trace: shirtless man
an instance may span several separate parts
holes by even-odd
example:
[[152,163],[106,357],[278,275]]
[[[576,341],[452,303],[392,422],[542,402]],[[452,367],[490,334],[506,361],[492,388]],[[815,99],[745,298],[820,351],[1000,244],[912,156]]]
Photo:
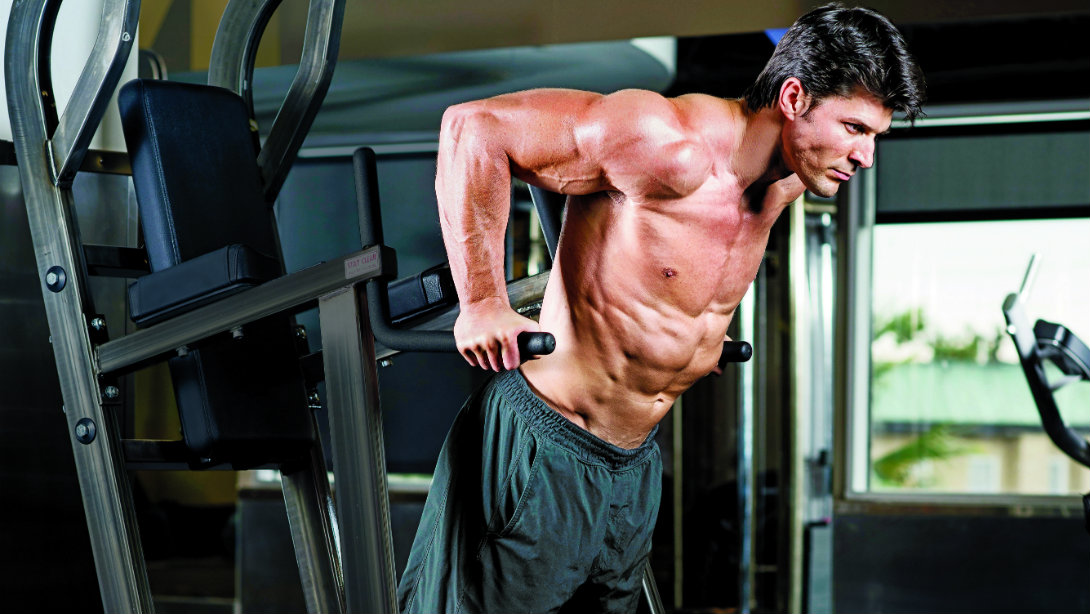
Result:
[[[447,438],[399,593],[402,610],[423,612],[634,611],[658,507],[662,464],[652,436],[677,396],[716,367],[730,320],[761,262],[771,227],[783,209],[808,189],[828,198],[859,169],[872,166],[875,138],[889,128],[894,110],[917,116],[922,100],[923,80],[898,31],[883,17],[868,10],[826,6],[805,15],[788,32],[744,101],[689,94],[672,100],[648,91],[623,91],[608,95],[568,90],[531,90],[451,107],[442,120],[436,185],[442,229],[462,309],[454,330],[459,349],[470,364],[500,373],[468,400]],[[538,323],[517,314],[509,307],[504,276],[504,242],[511,177],[569,196],[563,229]],[[556,335],[555,353],[520,365],[516,334],[540,329]]]

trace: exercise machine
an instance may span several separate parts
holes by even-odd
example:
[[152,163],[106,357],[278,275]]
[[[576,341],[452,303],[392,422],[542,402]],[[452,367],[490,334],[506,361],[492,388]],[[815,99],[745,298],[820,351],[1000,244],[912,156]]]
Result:
[[[119,96],[129,156],[90,151],[89,143],[117,86],[135,37],[140,0],[105,0],[97,41],[63,114],[55,106],[48,55],[61,0],[29,0],[13,4],[5,49],[6,84],[15,151],[103,605],[107,612],[154,612],[127,471],[130,467],[178,469],[276,467],[279,471],[304,594],[309,612],[389,612],[397,610],[376,359],[398,351],[456,351],[450,331],[406,330],[390,323],[425,310],[403,307],[403,290],[423,287],[426,306],[438,303],[431,280],[397,283],[392,299],[386,284],[396,276],[395,254],[382,243],[373,155],[363,149],[354,157],[360,210],[361,251],[285,276],[271,208],[328,88],[337,56],[345,0],[311,0],[300,67],[264,143],[253,132],[252,77],[257,44],[279,0],[231,0],[224,11],[213,47],[208,85],[139,81],[126,85]],[[145,236],[146,249],[85,245],[81,240],[71,185],[78,172],[132,174]],[[170,363],[184,432],[181,440],[126,439],[117,415],[121,405],[119,378],[158,361]],[[129,288],[130,316],[141,328],[125,335],[111,335],[89,292],[92,273],[140,278]],[[314,414],[314,385],[325,381],[337,497],[334,501]],[[305,354],[292,315],[316,305],[324,335],[321,354]],[[540,299],[543,277],[509,285],[512,305],[517,309]],[[724,360],[749,358],[749,344],[729,344]],[[546,353],[548,336],[529,339],[523,352]],[[644,584],[653,613],[662,610],[649,575]],[[272,375],[277,388],[266,390]]]
[[[1045,431],[1054,444],[1068,456],[1090,469],[1090,441],[1065,424],[1054,395],[1055,390],[1074,383],[1090,381],[1090,350],[1084,342],[1063,325],[1040,319],[1031,327],[1026,313],[1025,306],[1037,274],[1038,260],[1035,254],[1030,260],[1019,291],[1008,295],[1004,301],[1002,309],[1007,325],[1007,331],[1014,343],[1026,378]],[[1090,492],[1082,497],[1086,521],[1086,529],[1090,533]],[[1050,378],[1045,369],[1048,362],[1059,370],[1058,376]]]

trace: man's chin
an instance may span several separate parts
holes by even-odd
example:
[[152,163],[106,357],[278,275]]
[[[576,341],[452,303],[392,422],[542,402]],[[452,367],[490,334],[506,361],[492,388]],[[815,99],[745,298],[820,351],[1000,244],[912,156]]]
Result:
[[827,182],[808,182],[806,186],[811,193],[823,198],[831,198],[836,195],[840,186],[840,182],[829,181]]

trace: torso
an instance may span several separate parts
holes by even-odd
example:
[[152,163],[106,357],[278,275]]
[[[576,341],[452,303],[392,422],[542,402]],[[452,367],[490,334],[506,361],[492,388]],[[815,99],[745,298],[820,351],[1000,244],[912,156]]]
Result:
[[695,192],[680,198],[640,198],[612,192],[570,197],[564,227],[540,318],[541,329],[557,336],[556,353],[524,364],[522,370],[531,386],[550,405],[599,437],[625,448],[637,447],[671,407],[677,396],[714,368],[720,356],[727,326],[761,264],[770,229],[785,203],[766,201],[783,199],[746,194],[729,175],[713,173]]

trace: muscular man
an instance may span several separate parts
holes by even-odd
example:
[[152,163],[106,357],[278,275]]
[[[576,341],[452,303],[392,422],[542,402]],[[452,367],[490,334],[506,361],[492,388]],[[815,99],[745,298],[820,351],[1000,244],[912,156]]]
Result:
[[[442,229],[462,309],[454,329],[459,349],[471,365],[500,372],[467,402],[448,435],[399,593],[402,610],[425,612],[634,612],[660,497],[661,461],[653,438],[656,426],[682,392],[716,367],[730,319],[759,267],[773,221],[806,190],[829,197],[859,169],[872,166],[875,138],[888,129],[895,109],[914,118],[922,102],[923,79],[893,24],[873,11],[826,6],[805,15],[783,37],[769,63],[742,101],[692,95],[669,99],[648,91],[623,91],[608,95],[568,90],[531,90],[451,107],[442,120],[436,185]],[[504,275],[504,242],[511,177],[569,196],[563,229],[538,323],[514,313],[508,303]],[[556,335],[556,353],[519,365],[517,333],[539,330]]]

